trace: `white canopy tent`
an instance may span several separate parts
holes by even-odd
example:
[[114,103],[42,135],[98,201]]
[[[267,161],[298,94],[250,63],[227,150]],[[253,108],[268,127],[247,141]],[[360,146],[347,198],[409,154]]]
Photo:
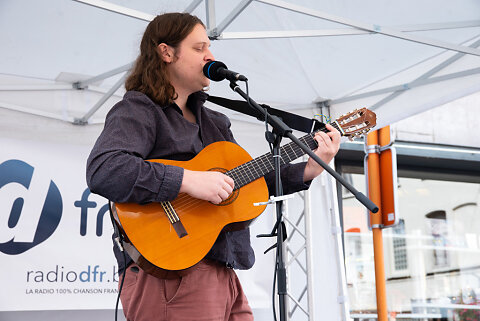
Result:
[[[368,107],[376,112],[379,128],[418,113],[480,91],[480,3],[474,0],[413,2],[355,1],[256,1],[234,0],[131,1],[125,0],[100,1],[90,0],[13,1],[3,0],[0,5],[0,137],[24,140],[31,140],[91,146],[99,132],[106,113],[122,96],[124,77],[138,53],[138,45],[146,25],[156,14],[173,11],[187,11],[197,15],[207,24],[212,41],[212,51],[216,58],[249,78],[251,96],[258,102],[312,117],[315,113],[329,114],[334,117],[359,107]],[[266,143],[258,144],[262,129],[256,120],[212,105],[232,118],[237,139],[253,155],[266,152]],[[240,99],[225,83],[212,83],[210,94]],[[333,320],[344,316],[330,305],[327,295],[318,295],[331,310],[323,312]],[[333,197],[323,189],[321,199],[328,204],[324,210],[334,210]],[[337,230],[337,222],[327,216],[321,224],[327,229]],[[331,248],[339,244],[319,237],[313,240]],[[340,288],[333,300],[343,304]],[[331,183],[323,180],[320,185],[331,187]]]
[[[3,49],[0,55],[0,107],[71,121],[101,122],[105,113],[111,106],[110,96],[121,97],[122,83],[120,76],[130,67],[136,56],[141,35],[148,21],[157,13],[171,11],[190,11],[205,20],[212,38],[212,50],[217,59],[225,62],[232,69],[248,75],[253,99],[289,110],[313,108],[326,102],[335,116],[361,105],[375,110],[382,126],[479,90],[480,54],[480,4],[473,0],[465,0],[454,4],[448,1],[386,3],[378,1],[363,3],[354,2],[280,1],[116,1],[108,2],[91,0],[72,1],[58,0],[46,3],[35,1],[3,1],[1,5],[1,41]],[[211,85],[213,94],[237,98],[224,83]]]

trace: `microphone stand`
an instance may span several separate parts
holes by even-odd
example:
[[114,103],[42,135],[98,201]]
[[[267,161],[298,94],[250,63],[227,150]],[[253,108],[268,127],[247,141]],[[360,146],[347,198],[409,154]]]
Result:
[[267,123],[273,127],[273,133],[266,131],[267,141],[273,144],[273,152],[275,176],[276,206],[276,212],[277,220],[271,234],[266,234],[258,235],[258,237],[277,236],[277,243],[267,251],[275,247],[277,251],[277,271],[278,275],[277,282],[277,290],[279,297],[279,303],[280,321],[286,321],[287,313],[286,306],[287,293],[286,278],[286,269],[283,254],[283,242],[286,238],[286,231],[285,226],[282,220],[282,204],[283,188],[281,183],[280,168],[280,143],[283,137],[288,137],[305,152],[354,195],[357,200],[374,213],[378,212],[378,207],[362,193],[357,190],[335,171],[324,162],[307,146],[294,136],[291,129],[278,117],[270,114],[253,100],[238,86],[236,82],[231,80],[229,87],[247,101],[249,105],[257,111],[261,115],[265,115]]

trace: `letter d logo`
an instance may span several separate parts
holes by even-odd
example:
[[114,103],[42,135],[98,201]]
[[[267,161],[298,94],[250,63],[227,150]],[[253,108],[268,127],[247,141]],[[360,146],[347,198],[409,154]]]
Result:
[[19,160],[9,160],[0,164],[0,251],[6,254],[20,254],[41,243],[51,236],[58,226],[62,213],[62,201],[60,192],[53,181],[37,172],[31,165]]

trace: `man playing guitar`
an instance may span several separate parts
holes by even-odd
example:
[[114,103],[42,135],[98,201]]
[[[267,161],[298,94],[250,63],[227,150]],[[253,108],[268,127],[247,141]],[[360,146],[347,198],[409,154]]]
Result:
[[[188,162],[207,146],[220,141],[235,142],[228,117],[203,106],[207,96],[202,90],[210,84],[202,72],[203,66],[214,59],[204,24],[196,17],[186,13],[168,13],[156,17],[147,27],[140,45],[140,54],[125,84],[127,91],[123,99],[112,108],[107,115],[104,128],[93,148],[87,162],[87,183],[92,192],[99,194],[116,203],[153,204],[165,204],[176,199],[181,194],[211,204],[220,204],[229,198],[235,188],[234,179],[219,171],[185,169],[176,165],[147,161],[151,159],[163,159]],[[126,319],[133,321],[178,320],[253,320],[253,314],[233,269],[250,269],[254,263],[254,254],[250,244],[249,228],[236,231],[222,230],[209,251],[201,261],[188,269],[163,274],[147,273],[135,258],[128,257],[125,263],[118,247],[113,248],[119,264],[119,274],[126,274],[121,299]],[[323,169],[313,159],[306,162],[283,165],[281,172],[285,194],[307,189],[311,180],[319,175]],[[330,125],[326,125],[328,132],[317,132],[314,137],[318,145],[315,152],[325,163],[330,162],[339,149],[340,133]],[[272,172],[264,176],[270,195],[274,190],[274,179]],[[147,214],[128,214],[134,218]],[[182,254],[171,252],[170,257]],[[168,248],[168,243],[160,247]]]

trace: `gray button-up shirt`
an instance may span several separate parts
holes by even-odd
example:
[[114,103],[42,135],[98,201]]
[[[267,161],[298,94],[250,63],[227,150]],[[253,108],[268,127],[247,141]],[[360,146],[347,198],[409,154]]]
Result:
[[[87,162],[87,183],[91,191],[101,195],[114,202],[127,202],[144,203],[166,201],[175,199],[179,192],[183,177],[183,168],[145,161],[147,159],[168,159],[185,161],[193,158],[206,146],[217,141],[235,141],[230,130],[230,121],[226,116],[203,106],[207,96],[203,91],[192,94],[188,99],[187,106],[196,116],[197,123],[191,123],[184,118],[181,109],[175,104],[160,106],[143,93],[132,91],[128,91],[120,102],[115,105],[107,115],[104,128],[93,148]],[[221,232],[207,257],[224,263],[237,269],[250,269],[255,259],[250,243],[249,228],[232,232]],[[285,194],[305,189],[310,185],[303,182],[304,163],[283,166],[281,172]],[[270,194],[274,192],[274,172],[265,175]],[[115,255],[119,264],[119,273],[125,268],[121,254],[114,245]],[[132,261],[128,257],[126,266]]]

